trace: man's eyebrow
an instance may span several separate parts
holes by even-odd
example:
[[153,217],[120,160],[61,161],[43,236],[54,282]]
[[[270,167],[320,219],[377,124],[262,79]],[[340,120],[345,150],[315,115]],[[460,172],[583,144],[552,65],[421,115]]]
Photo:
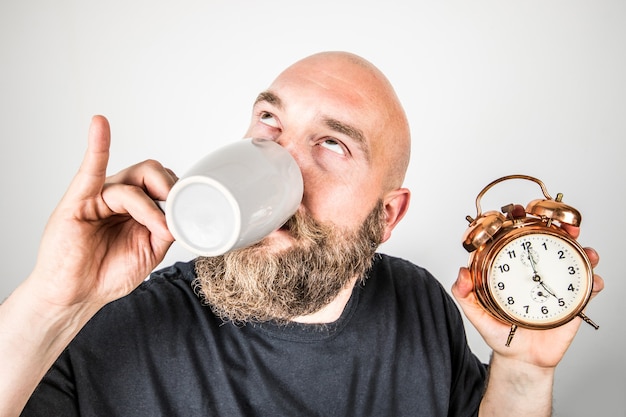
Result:
[[254,105],[255,105],[261,102],[266,102],[276,107],[281,108],[283,107],[282,100],[275,94],[270,91],[264,91],[259,94],[256,99],[254,103]]
[[367,161],[369,162],[370,158],[369,148],[366,140],[365,136],[361,130],[357,128],[335,119],[331,118],[325,118],[324,121],[327,126],[331,129],[337,132],[345,135],[353,139],[358,145],[361,149],[365,155]]

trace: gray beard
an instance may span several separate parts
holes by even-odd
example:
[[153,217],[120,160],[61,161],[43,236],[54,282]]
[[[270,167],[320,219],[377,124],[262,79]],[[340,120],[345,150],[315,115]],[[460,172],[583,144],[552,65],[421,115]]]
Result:
[[216,257],[199,257],[195,265],[197,277],[194,283],[195,290],[202,300],[223,320],[237,323],[274,321],[285,322],[297,317],[314,313],[330,303],[356,276],[363,280],[371,266],[374,254],[381,240],[384,226],[384,207],[380,201],[357,230],[340,229],[331,224],[322,224],[306,214],[298,212],[285,224],[295,240],[294,245],[280,252],[272,252],[264,241],[251,246]]

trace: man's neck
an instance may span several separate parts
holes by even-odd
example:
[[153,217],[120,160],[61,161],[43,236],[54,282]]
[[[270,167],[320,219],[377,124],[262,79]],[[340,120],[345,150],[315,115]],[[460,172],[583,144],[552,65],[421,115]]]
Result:
[[355,277],[346,285],[332,301],[321,309],[314,313],[307,315],[296,317],[291,321],[307,324],[325,324],[334,322],[340,318],[351,296],[355,284],[358,277]]

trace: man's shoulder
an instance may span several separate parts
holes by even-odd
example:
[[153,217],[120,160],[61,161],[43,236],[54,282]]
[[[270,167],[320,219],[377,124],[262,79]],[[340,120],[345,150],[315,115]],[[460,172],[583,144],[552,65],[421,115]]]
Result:
[[439,288],[441,284],[427,269],[408,260],[381,253],[376,253],[371,271],[369,276],[383,276],[395,283],[401,285],[413,285],[434,287]]
[[196,277],[195,268],[195,260],[184,262],[177,262],[169,266],[153,271],[148,278],[139,288],[142,288],[146,286],[150,286],[152,282],[164,282],[175,283],[178,281],[182,281],[191,284]]
[[193,288],[193,282],[195,278],[194,261],[177,263],[154,272],[147,279],[128,295],[106,305],[98,312],[81,332],[92,337],[106,337],[107,333],[116,334],[121,334],[125,328],[130,333],[137,331],[137,328],[146,329],[156,326],[164,327],[170,323],[174,324],[184,322],[192,316],[203,313],[204,306],[197,296]]
[[195,264],[194,260],[186,262],[178,262],[158,270],[153,271],[148,278],[127,296],[119,300],[113,302],[112,304],[121,306],[128,303],[136,306],[147,305],[145,306],[157,305],[161,302],[167,304],[175,302],[178,298],[186,300],[190,298],[198,299],[193,289],[195,277]]
[[[452,297],[439,280],[432,275],[427,269],[408,260],[384,254],[376,254],[368,282],[373,284],[372,292],[377,293],[376,297],[380,297],[380,294],[388,294],[400,303],[414,305],[416,309],[431,309],[437,311],[444,309],[456,314]],[[365,287],[370,284],[366,282]]]

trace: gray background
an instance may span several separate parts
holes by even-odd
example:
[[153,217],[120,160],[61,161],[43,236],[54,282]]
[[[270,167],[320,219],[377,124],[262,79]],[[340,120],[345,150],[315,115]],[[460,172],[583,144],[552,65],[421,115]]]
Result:
[[[311,53],[326,50],[350,50],[376,63],[389,76],[406,108],[414,136],[413,158],[405,185],[413,190],[412,208],[383,250],[426,266],[449,288],[468,256],[459,243],[467,225],[465,215],[475,215],[474,200],[479,190],[492,180],[507,174],[524,173],[543,179],[552,195],[563,191],[566,202],[583,212],[582,244],[596,247],[603,259],[596,271],[606,279],[606,290],[588,307],[588,314],[602,326],[597,332],[584,325],[558,370],[555,392],[555,416],[626,416],[626,366],[622,302],[619,295],[626,291],[620,248],[625,230],[624,156],[622,143],[626,129],[626,3],[622,1],[343,1],[189,1],[31,1],[3,0],[0,4],[0,175],[2,189],[0,212],[2,275],[0,279],[0,299],[5,298],[32,269],[44,223],[77,169],[85,148],[87,127],[92,114],[101,113],[110,118],[113,134],[110,173],[143,159],[156,158],[180,174],[202,154],[244,135],[253,99],[286,65]],[[515,181],[496,189],[483,200],[483,207],[495,209],[508,202],[525,203],[540,196],[538,187]],[[469,341],[484,361],[489,351],[470,327]],[[192,256],[174,245],[165,263]]]

